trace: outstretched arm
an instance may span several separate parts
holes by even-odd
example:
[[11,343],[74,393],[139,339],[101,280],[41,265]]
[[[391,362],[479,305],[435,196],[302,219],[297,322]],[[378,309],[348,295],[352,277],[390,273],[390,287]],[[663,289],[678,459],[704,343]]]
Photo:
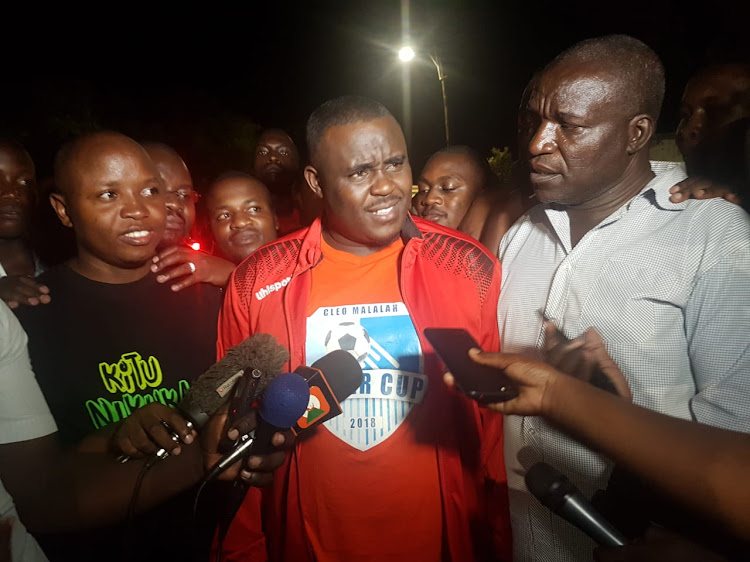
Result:
[[[645,478],[692,509],[717,519],[742,540],[750,540],[750,485],[747,479],[747,468],[750,464],[750,436],[675,418],[636,406],[619,397],[598,389],[585,382],[563,374],[544,363],[513,355],[471,351],[474,361],[503,369],[519,385],[519,396],[507,402],[495,404],[489,407],[504,414],[542,415],[580,440]],[[623,376],[602,345],[598,351],[601,368],[614,377]],[[446,375],[446,382],[451,383],[450,375]]]

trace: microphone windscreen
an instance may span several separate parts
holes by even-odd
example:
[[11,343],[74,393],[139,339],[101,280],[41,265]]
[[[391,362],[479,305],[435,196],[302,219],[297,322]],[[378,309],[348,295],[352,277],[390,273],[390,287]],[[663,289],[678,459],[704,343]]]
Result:
[[307,382],[300,376],[294,373],[283,373],[273,378],[262,396],[260,415],[268,423],[279,428],[291,428],[307,409],[310,393]]
[[539,462],[530,468],[527,472],[525,478],[526,485],[530,492],[545,506],[551,510],[556,512],[563,504],[567,495],[577,491],[576,487],[569,481],[567,477],[548,464],[543,462]]
[[362,369],[357,360],[348,352],[344,350],[334,350],[314,362],[311,367],[317,369],[323,373],[337,401],[341,402],[353,393],[362,384],[363,376]]
[[258,396],[264,391],[274,377],[282,372],[283,365],[289,360],[289,351],[270,334],[258,333],[233,346],[222,359],[212,366],[197,379],[183,397],[178,406],[181,411],[188,413],[204,413],[210,416],[216,412],[228,398],[232,385],[245,369],[258,371],[261,375],[256,392]]

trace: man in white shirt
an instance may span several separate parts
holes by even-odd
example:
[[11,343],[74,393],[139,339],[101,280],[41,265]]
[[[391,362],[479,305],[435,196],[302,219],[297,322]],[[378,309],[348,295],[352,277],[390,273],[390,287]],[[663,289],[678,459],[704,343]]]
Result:
[[[583,41],[560,55],[542,71],[521,114],[521,146],[526,148],[531,183],[541,204],[528,211],[505,235],[498,249],[504,272],[498,314],[502,351],[539,358],[544,344],[543,317],[549,318],[567,338],[578,338],[591,326],[601,333],[609,351],[627,377],[636,404],[673,416],[750,433],[750,229],[750,220],[744,210],[721,199],[671,203],[669,189],[686,176],[680,165],[655,176],[648,160],[648,145],[656,124],[664,92],[664,72],[658,56],[639,40],[620,35]],[[564,435],[538,417],[510,417],[505,420],[505,447],[516,560],[590,560],[594,542],[539,504],[524,487],[523,476],[530,466],[543,459],[566,475],[588,496],[606,487],[612,465],[607,459]]]
[[[56,432],[57,428],[32,371],[26,346],[26,336],[18,321],[5,303],[0,302],[0,382],[0,449],[7,444],[31,440],[47,436]],[[0,480],[0,520],[10,520],[12,525],[10,548],[12,562],[27,562],[47,560],[37,543],[20,522],[13,501]],[[0,560],[4,556],[0,551]]]

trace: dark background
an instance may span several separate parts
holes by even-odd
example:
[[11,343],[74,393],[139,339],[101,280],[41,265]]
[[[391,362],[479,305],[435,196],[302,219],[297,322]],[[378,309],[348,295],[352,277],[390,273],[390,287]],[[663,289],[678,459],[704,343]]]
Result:
[[[30,150],[42,177],[50,173],[54,153],[62,141],[92,128],[112,128],[140,140],[159,139],[172,145],[185,157],[199,188],[214,175],[229,168],[248,168],[253,145],[260,127],[280,126],[303,144],[305,119],[323,101],[342,94],[359,94],[376,98],[389,107],[405,129],[415,175],[429,155],[443,145],[442,97],[436,70],[430,60],[415,60],[407,68],[396,59],[396,51],[406,34],[419,46],[437,49],[445,64],[452,144],[469,144],[489,155],[489,148],[509,146],[515,153],[515,115],[521,92],[532,73],[564,48],[583,38],[610,33],[627,33],[646,41],[663,59],[667,72],[667,94],[658,132],[674,132],[682,89],[689,75],[706,60],[747,58],[747,2],[714,1],[705,3],[657,0],[624,4],[605,0],[580,2],[422,1],[381,0],[368,2],[328,1],[260,3],[248,2],[226,7],[206,4],[144,7],[133,4],[100,4],[96,9],[76,12],[67,5],[56,13],[40,6],[27,6],[17,14],[7,14],[0,37],[5,55],[1,71],[2,110],[0,131],[17,136]],[[411,92],[405,98],[405,79]]]

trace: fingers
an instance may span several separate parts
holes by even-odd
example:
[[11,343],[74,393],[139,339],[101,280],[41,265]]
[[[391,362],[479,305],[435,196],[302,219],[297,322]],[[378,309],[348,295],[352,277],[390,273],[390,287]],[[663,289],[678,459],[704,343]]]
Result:
[[267,455],[253,456],[248,458],[244,468],[240,473],[240,478],[249,485],[260,487],[265,486],[271,483],[273,479],[273,471],[280,467],[284,462],[286,455],[286,451],[276,451]]
[[[196,274],[190,273],[189,275],[177,283],[172,285],[171,285],[170,289],[175,292],[177,292],[193,285],[200,282],[200,280]],[[159,280],[157,277],[157,281]]]
[[696,199],[705,199],[722,197],[728,201],[738,204],[740,199],[734,194],[730,188],[724,185],[713,182],[705,178],[699,177],[690,177],[670,188],[670,201],[675,202],[681,202],[691,198]]
[[0,296],[12,309],[22,304],[34,306],[41,304],[46,304],[50,302],[49,289],[47,286],[40,284],[31,276],[24,275],[12,276],[0,278]]
[[173,246],[164,250],[160,253],[152,258],[153,263],[151,267],[152,272],[158,273],[164,270],[181,264],[185,264],[190,261],[195,261],[200,254],[194,250],[180,246]]
[[124,420],[113,436],[112,443],[114,449],[134,458],[151,455],[162,449],[172,455],[177,455],[181,453],[180,443],[190,444],[194,441],[196,434],[185,419],[174,410],[162,404],[153,403],[137,410]]
[[619,367],[608,353],[604,341],[598,332],[594,328],[590,328],[585,332],[584,337],[586,344],[586,350],[599,370],[612,384],[617,394],[627,400],[632,401],[632,394],[626,379]]

